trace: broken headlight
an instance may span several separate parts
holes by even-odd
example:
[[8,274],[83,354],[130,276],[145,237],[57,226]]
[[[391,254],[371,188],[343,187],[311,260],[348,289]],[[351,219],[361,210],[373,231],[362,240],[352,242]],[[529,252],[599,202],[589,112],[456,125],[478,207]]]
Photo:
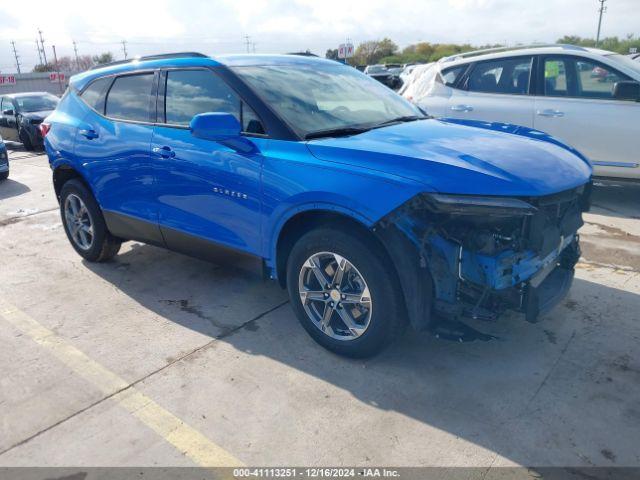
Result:
[[532,205],[524,201],[517,198],[505,197],[494,197],[463,195],[433,194],[429,194],[424,197],[430,210],[436,213],[470,216],[486,215],[508,217],[533,215],[537,209]]

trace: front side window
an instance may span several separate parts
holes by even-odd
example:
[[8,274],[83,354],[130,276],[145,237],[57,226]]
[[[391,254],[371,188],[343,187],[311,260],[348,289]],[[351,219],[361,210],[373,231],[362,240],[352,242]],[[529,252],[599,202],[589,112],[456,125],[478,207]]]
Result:
[[93,82],[82,92],[81,97],[84,102],[89,106],[100,113],[104,112],[105,91],[111,80],[110,78],[101,78]]
[[187,126],[196,114],[211,112],[221,112],[230,113],[240,120],[240,100],[236,93],[221,79],[210,70],[179,70],[168,72],[166,81],[165,122],[169,124]]
[[106,115],[116,119],[150,122],[150,113],[151,95],[153,79],[153,73],[147,74],[129,75],[116,78],[107,96],[106,109]]
[[233,71],[240,77],[299,135],[303,137],[341,129],[372,128],[385,122],[391,122],[400,117],[422,117],[421,112],[407,101],[379,82],[351,67],[332,62],[318,62],[311,65],[270,65],[234,67]]
[[575,62],[577,74],[577,96],[588,98],[613,99],[613,89],[616,82],[630,79],[626,76],[603,64],[584,59],[580,59]]
[[468,85],[468,90],[477,92],[522,95],[529,93],[529,85],[531,73],[532,57],[520,57],[481,62],[477,64],[469,76]]

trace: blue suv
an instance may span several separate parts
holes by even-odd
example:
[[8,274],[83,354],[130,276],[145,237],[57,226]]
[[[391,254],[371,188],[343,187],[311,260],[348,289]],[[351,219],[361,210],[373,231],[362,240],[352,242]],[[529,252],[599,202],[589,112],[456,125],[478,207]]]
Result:
[[592,167],[580,153],[540,132],[512,125],[434,120],[378,82],[352,68],[330,60],[288,55],[237,55],[212,58],[195,53],[152,56],[109,65],[71,77],[68,92],[42,126],[65,231],[74,249],[88,261],[107,261],[116,255],[123,241],[136,240],[205,258],[212,248],[228,248],[261,258],[266,273],[288,290],[292,306],[305,330],[320,344],[342,355],[372,356],[400,333],[405,323],[420,331],[465,317],[494,318],[509,308],[523,313],[532,322],[563,298],[572,283],[574,266],[579,257],[578,231],[589,202]]

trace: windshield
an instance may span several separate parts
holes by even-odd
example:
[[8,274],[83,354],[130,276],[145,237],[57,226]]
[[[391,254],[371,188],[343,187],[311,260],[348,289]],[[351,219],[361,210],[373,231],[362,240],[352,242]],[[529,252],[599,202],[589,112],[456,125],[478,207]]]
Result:
[[47,94],[42,95],[24,96],[14,98],[18,105],[18,110],[21,112],[33,112],[51,110],[55,109],[59,101],[59,99],[53,95]]
[[[637,61],[628,56],[617,54],[606,55],[608,59],[614,62],[622,65],[632,70],[640,76],[640,62]],[[637,76],[634,80],[640,80]]]
[[250,85],[263,100],[272,107],[281,118],[302,138],[314,133],[331,130],[355,128],[372,128],[377,125],[402,117],[423,116],[419,110],[385,86],[351,67],[327,62],[301,66],[297,65],[255,66],[234,67],[234,72]]

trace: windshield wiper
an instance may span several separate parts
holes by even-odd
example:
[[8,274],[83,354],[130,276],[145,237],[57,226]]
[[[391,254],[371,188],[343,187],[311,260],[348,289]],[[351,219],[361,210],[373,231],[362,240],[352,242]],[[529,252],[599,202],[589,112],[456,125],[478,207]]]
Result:
[[397,117],[377,124],[372,128],[378,128],[398,123],[402,123],[425,119],[430,118],[427,116],[409,115],[407,116],[403,116]]
[[342,127],[330,129],[322,130],[308,133],[303,137],[306,139],[310,139],[326,137],[333,137],[348,136],[363,133],[371,129],[373,127]]

